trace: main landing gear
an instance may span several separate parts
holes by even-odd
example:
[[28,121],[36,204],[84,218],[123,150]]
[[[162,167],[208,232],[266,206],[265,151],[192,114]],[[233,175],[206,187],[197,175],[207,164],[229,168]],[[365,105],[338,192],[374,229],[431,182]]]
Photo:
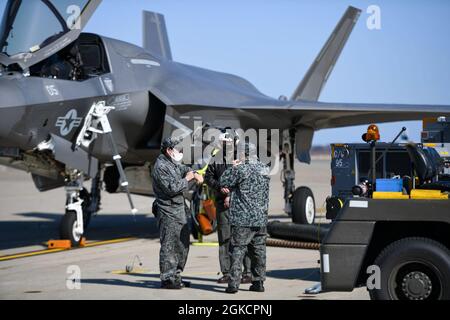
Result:
[[285,131],[283,134],[281,157],[283,165],[283,170],[281,175],[284,191],[285,209],[284,209],[287,214],[292,217],[292,222],[300,224],[306,224],[310,225],[314,224],[316,213],[315,201],[313,193],[311,189],[307,187],[300,187],[296,189],[294,181],[295,179],[293,146],[295,143],[295,132],[291,131]]

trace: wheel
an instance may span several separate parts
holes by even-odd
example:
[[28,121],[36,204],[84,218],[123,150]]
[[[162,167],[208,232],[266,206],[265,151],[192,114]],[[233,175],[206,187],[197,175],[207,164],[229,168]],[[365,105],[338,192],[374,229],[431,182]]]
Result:
[[376,300],[450,300],[450,250],[438,242],[425,238],[406,238],[395,242],[384,249],[376,259],[374,264],[380,268],[381,274],[381,278],[380,289],[369,290],[371,299]]
[[[95,212],[91,212],[89,209],[91,205],[92,197],[91,199],[91,194],[88,192],[86,188],[83,188],[80,192],[79,196],[83,201],[82,205],[83,215],[83,226],[85,230],[86,230],[89,225],[92,215]],[[66,201],[66,206],[68,203],[68,201]]]
[[71,241],[72,246],[78,246],[80,243],[82,238],[82,234],[77,233],[76,230],[76,226],[77,216],[76,212],[72,211],[67,211],[62,220],[60,226],[60,238],[62,239],[66,239]]
[[315,202],[312,190],[306,187],[301,187],[296,189],[293,195],[292,206],[292,222],[299,224],[306,224],[310,225],[314,223],[316,211],[315,213]]

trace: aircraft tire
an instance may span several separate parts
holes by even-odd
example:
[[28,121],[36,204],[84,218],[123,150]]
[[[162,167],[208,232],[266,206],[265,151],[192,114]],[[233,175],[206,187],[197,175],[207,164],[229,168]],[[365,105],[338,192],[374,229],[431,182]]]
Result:
[[295,190],[293,195],[292,206],[292,221],[297,224],[305,224],[310,225],[314,224],[316,213],[315,202],[313,193],[310,188],[306,187],[300,187]]
[[60,226],[60,239],[69,240],[70,240],[73,247],[78,247],[82,239],[82,235],[76,235],[74,231],[76,220],[76,212],[72,211],[67,211],[62,219]]

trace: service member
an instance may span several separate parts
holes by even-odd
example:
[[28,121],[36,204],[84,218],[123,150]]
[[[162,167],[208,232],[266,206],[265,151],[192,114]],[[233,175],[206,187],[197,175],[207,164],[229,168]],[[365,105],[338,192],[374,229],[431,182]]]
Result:
[[269,167],[263,164],[258,160],[256,146],[250,143],[246,143],[243,151],[240,157],[240,161],[235,161],[234,166],[226,171],[225,171],[220,180],[220,184],[222,188],[229,188],[231,192],[230,206],[231,242],[232,250],[231,261],[230,279],[226,293],[238,293],[241,277],[242,264],[245,255],[248,251],[251,260],[252,284],[249,291],[264,292],[264,286],[266,267],[266,245],[269,197],[269,186],[270,180],[269,171]]
[[[234,154],[235,149],[234,140],[228,133],[223,133],[219,138],[221,145],[220,150],[208,166],[205,176],[205,181],[210,188],[215,191],[216,195],[215,203],[217,210],[217,219],[218,225],[217,229],[219,244],[219,258],[220,268],[223,276],[217,282],[221,284],[228,284],[230,279],[231,255],[231,228],[229,220],[229,211],[230,189],[221,187],[219,181],[222,175],[225,171],[233,166]],[[250,267],[251,261],[247,254],[244,259],[244,272],[241,281],[244,284],[251,283],[251,276]]]
[[161,153],[156,162],[152,173],[153,187],[156,198],[156,207],[161,246],[160,251],[160,269],[161,287],[168,289],[180,289],[184,286],[181,278],[181,274],[184,269],[186,263],[189,250],[189,241],[190,233],[184,199],[183,193],[188,190],[188,183],[195,179],[199,183],[203,183],[203,177],[193,171],[188,167],[181,164],[184,155],[175,147],[182,141],[172,138],[168,138],[161,144]]

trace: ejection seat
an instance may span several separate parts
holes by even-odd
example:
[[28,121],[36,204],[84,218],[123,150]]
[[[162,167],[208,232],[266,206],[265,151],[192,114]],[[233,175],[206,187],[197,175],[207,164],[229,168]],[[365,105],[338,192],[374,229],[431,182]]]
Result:
[[408,144],[406,147],[410,158],[414,165],[414,167],[419,183],[416,187],[417,189],[430,190],[450,191],[450,181],[447,176],[440,175],[444,165],[443,161],[435,149],[431,148],[422,149],[415,144]]

